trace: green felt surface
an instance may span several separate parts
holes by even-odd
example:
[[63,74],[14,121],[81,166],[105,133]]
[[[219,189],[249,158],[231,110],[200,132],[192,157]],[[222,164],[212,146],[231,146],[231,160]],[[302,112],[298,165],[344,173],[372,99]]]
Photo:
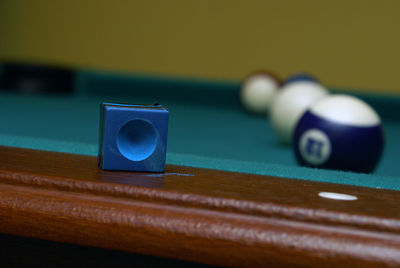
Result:
[[400,122],[392,107],[400,104],[398,97],[366,95],[364,99],[373,104],[383,117],[386,139],[384,157],[374,174],[370,175],[347,172],[322,170],[298,167],[291,148],[280,145],[266,118],[251,116],[244,112],[238,104],[237,93],[238,83],[224,82],[178,80],[137,76],[111,75],[105,73],[81,72],[76,81],[79,90],[76,95],[65,97],[26,96],[0,93],[0,145],[91,155],[97,155],[99,116],[99,104],[103,101],[110,101],[134,103],[150,103],[158,101],[167,106],[170,112],[167,163],[242,172],[355,185],[400,190],[400,176],[397,163],[400,146]]

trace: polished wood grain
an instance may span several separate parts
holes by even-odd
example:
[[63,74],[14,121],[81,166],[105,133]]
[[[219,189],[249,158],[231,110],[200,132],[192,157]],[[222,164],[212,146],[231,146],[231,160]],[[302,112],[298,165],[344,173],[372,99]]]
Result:
[[[98,168],[96,157],[5,147],[0,147],[0,231],[4,234],[21,236],[136,253],[214,265],[237,267],[274,266],[350,266],[354,267],[377,266],[400,266],[400,225],[399,192],[316,182],[179,166],[167,166],[166,173],[136,173],[103,171]],[[322,191],[345,193],[357,196],[357,201],[341,201],[321,198],[317,194]]]

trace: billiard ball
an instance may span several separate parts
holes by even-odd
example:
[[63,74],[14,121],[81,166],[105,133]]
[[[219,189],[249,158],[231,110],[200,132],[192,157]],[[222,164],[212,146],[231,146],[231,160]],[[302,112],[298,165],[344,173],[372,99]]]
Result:
[[280,80],[274,75],[270,73],[266,72],[256,72],[247,76],[243,81],[241,85],[240,94],[240,99],[243,106],[246,110],[252,113],[257,114],[266,114],[269,110],[274,96],[278,90],[280,86]]
[[318,83],[310,81],[301,81],[294,83],[290,83],[282,87],[282,89],[277,93],[271,106],[270,117],[270,121],[274,130],[277,134],[281,143],[287,145],[291,143],[294,130],[297,123],[301,116],[307,109],[310,106],[315,102],[329,95],[329,92],[325,87]]
[[315,77],[310,74],[306,73],[296,73],[288,77],[284,80],[283,85],[288,85],[286,84],[292,83],[304,81],[314,82],[319,83],[319,82]]
[[300,165],[323,168],[344,170],[357,172],[368,173],[372,171],[376,166],[382,154],[384,142],[383,131],[381,121],[378,114],[369,105],[357,98],[346,95],[333,95],[319,101],[312,106],[306,111],[299,121],[295,130],[293,146],[296,158]]

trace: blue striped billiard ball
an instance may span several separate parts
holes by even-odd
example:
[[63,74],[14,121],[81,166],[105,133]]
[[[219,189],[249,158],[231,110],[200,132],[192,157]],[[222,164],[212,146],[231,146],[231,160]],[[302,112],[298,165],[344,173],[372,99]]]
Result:
[[379,116],[368,104],[357,98],[346,95],[332,95],[317,102],[306,111],[300,119],[294,132],[293,141],[293,146],[296,158],[300,165],[313,167],[333,169],[367,173],[372,172],[380,160],[383,151],[384,141],[383,129]]
[[312,82],[319,83],[318,79],[316,79],[313,75],[306,73],[296,73],[291,75],[284,80],[283,85],[286,85],[292,83],[308,81],[306,82]]

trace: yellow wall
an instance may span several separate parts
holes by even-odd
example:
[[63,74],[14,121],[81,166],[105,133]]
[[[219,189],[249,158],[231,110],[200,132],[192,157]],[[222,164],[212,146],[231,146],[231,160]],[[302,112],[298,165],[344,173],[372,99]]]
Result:
[[239,79],[251,70],[265,68],[284,76],[293,72],[305,70],[313,73],[329,86],[391,91],[400,92],[400,1],[337,0],[333,1],[315,0],[248,1],[206,0],[191,1],[187,0],[108,1],[1,0],[0,5],[0,57],[5,58],[47,61],[89,67],[179,75],[195,77]]

